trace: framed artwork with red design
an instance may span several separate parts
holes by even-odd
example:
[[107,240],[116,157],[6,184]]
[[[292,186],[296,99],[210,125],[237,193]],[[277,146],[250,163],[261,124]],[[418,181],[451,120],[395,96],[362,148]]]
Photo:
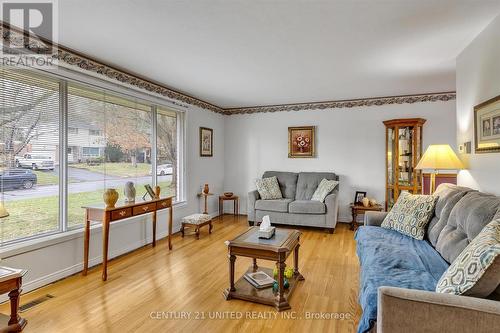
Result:
[[288,157],[291,158],[310,158],[315,157],[315,126],[304,126],[300,127],[288,127],[288,144],[289,142]]

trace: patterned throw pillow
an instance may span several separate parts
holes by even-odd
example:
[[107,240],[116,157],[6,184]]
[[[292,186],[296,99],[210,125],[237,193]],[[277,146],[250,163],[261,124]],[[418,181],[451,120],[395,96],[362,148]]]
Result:
[[272,176],[274,177],[264,178],[256,180],[256,187],[261,199],[265,200],[276,199],[282,199],[282,194],[276,176]]
[[324,201],[326,197],[339,183],[338,181],[332,180],[322,179],[322,180],[315,191],[311,199],[312,200],[316,201],[325,202]]
[[382,223],[381,227],[394,230],[419,240],[423,240],[425,233],[425,229],[433,215],[436,202],[438,198],[437,196],[429,195],[416,195],[406,192],[402,192],[397,201]]
[[469,244],[452,263],[442,276],[439,281],[436,287],[436,292],[479,297],[486,297],[493,293],[500,285],[500,217],[487,224],[482,230]]

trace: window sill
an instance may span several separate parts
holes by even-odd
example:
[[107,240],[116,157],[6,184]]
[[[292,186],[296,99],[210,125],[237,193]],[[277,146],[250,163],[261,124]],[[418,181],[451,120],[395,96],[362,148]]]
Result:
[[[83,238],[83,227],[81,227],[76,229],[54,234],[52,234],[38,238],[24,241],[10,245],[0,249],[0,258],[4,259],[40,249],[79,238]],[[125,225],[135,223],[138,217],[130,217],[132,218],[125,219],[119,222],[120,225]],[[102,224],[96,224],[91,226],[91,234],[99,232],[102,228]],[[173,206],[176,208],[187,206],[187,202],[185,201],[175,202]],[[118,224],[112,224],[113,226]]]

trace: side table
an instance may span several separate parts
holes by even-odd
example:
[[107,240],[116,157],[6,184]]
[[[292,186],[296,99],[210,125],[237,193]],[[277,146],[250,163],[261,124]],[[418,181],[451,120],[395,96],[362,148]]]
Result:
[[368,211],[383,211],[383,209],[382,205],[377,205],[365,207],[364,205],[355,203],[350,203],[350,207],[352,211],[352,220],[350,228],[351,230],[355,230],[358,228],[357,217],[359,215],[363,215]]
[[222,195],[220,196],[219,197],[219,216],[223,215],[224,211],[224,201],[229,200],[229,201],[233,201],[234,206],[233,210],[233,214],[236,216],[239,215],[239,197],[234,195],[229,197],[227,196]]
[[197,194],[198,197],[203,197],[204,199],[204,210],[203,214],[208,214],[208,206],[207,199],[208,201],[208,196],[212,196],[214,194],[212,193],[206,193],[202,192]]
[[[27,324],[26,320],[18,315],[20,297],[22,285],[22,276],[18,277],[15,277],[4,281],[0,283],[0,294],[8,293],[10,301],[10,317],[2,314],[0,314],[0,322],[2,323],[0,328],[0,332],[21,332]],[[22,271],[23,276],[27,271]]]

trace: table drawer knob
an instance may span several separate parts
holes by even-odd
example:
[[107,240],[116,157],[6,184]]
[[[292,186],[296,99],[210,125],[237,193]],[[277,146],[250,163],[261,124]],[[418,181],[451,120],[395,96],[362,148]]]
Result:
[[166,202],[162,202],[162,204],[160,204],[164,207],[168,205],[167,204]]
[[126,215],[126,211],[124,210],[123,210],[119,212],[119,215],[123,217],[124,216]]
[[144,212],[145,211],[146,211],[150,208],[147,206],[142,208]]

